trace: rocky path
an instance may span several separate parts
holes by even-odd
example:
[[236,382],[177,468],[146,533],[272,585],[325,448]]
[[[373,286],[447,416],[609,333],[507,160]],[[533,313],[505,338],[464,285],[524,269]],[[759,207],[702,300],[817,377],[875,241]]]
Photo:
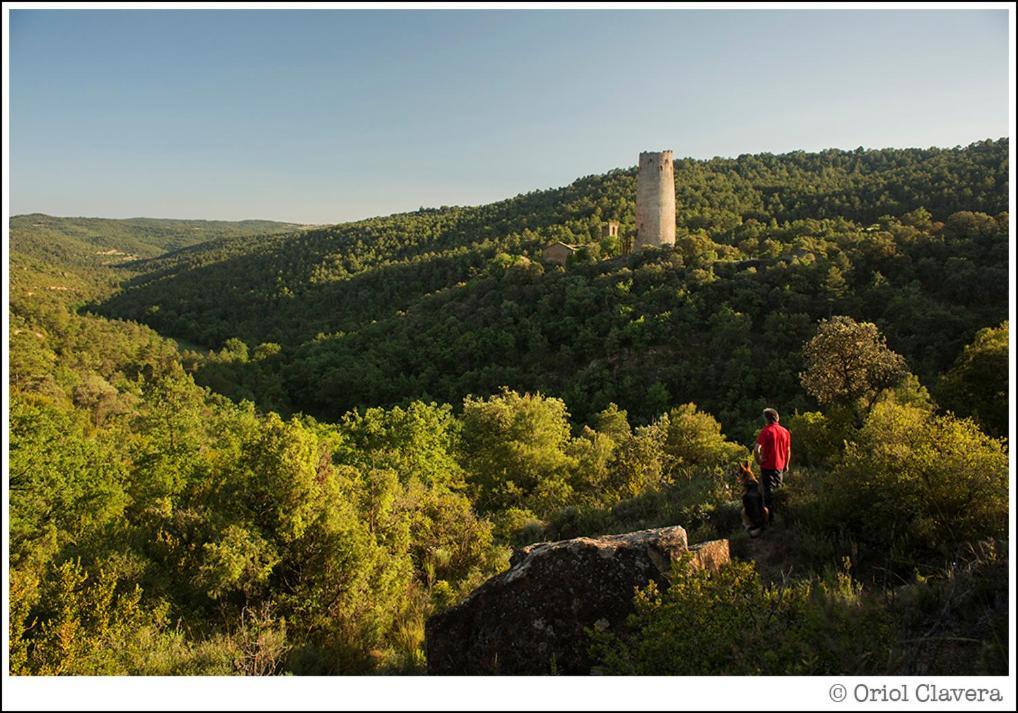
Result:
[[789,529],[779,524],[766,530],[758,538],[751,538],[744,532],[733,535],[731,541],[731,551],[732,559],[754,562],[763,581],[770,583],[782,582],[795,572],[792,564],[795,560],[793,532]]

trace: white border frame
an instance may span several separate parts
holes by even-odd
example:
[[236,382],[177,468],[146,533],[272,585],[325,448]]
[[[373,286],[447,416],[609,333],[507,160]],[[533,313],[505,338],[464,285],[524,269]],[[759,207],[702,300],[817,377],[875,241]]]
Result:
[[[1009,125],[1015,127],[1015,8],[1012,3],[990,2],[851,3],[723,2],[656,3],[580,2],[576,3],[320,2],[71,3],[10,2],[3,5],[3,314],[3,569],[3,709],[46,710],[61,709],[98,710],[334,710],[549,710],[724,710],[744,708],[759,710],[855,710],[864,708],[1013,710],[1015,706],[1015,564],[1010,561],[1009,677],[634,677],[630,678],[288,677],[261,679],[219,677],[9,677],[8,545],[9,350],[9,274],[7,262],[10,218],[9,13],[12,9],[601,9],[1001,9],[1009,12]],[[931,703],[918,700],[919,685],[932,685],[942,688],[997,688],[1004,698],[1001,703]],[[1009,144],[1010,186],[1009,319],[1015,321],[1015,233],[1014,136]],[[853,691],[860,684],[881,691],[908,687],[909,701],[860,703],[854,700]],[[1009,443],[1015,443],[1015,343],[1011,332],[1009,373],[1010,422]],[[1013,445],[1009,453],[1011,504],[1015,503],[1015,456]],[[847,701],[833,702],[831,692],[840,684],[846,687]],[[1015,512],[1010,513],[1010,543],[1015,539]]]

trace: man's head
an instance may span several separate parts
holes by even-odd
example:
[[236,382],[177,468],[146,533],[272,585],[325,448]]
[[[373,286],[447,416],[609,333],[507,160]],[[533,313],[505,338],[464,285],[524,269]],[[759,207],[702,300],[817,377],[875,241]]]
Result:
[[771,408],[765,408],[763,412],[763,418],[767,424],[773,424],[779,422],[779,414],[775,409]]

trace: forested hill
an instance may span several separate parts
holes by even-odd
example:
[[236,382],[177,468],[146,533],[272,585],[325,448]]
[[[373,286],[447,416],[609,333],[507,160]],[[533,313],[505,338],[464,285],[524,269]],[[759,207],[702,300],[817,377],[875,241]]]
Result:
[[259,220],[223,221],[138,218],[120,219],[58,217],[36,213],[14,216],[10,220],[11,251],[24,256],[31,256],[65,264],[108,265],[140,258],[148,258],[220,237],[242,237],[291,230],[299,226],[293,224]]
[[[228,237],[131,266],[143,272],[100,309],[106,315],[143,321],[163,333],[217,349],[233,337],[249,348],[268,342],[259,365],[228,354],[228,364],[206,364],[198,379],[237,398],[253,398],[265,407],[335,418],[350,408],[426,397],[455,402],[468,393],[490,393],[503,385],[562,394],[580,420],[614,402],[647,419],[676,399],[701,402],[727,421],[743,422],[765,401],[779,399],[800,407],[798,348],[819,318],[840,312],[875,321],[921,377],[930,379],[948,367],[979,328],[1007,318],[1007,139],[950,149],[897,149],[746,155],[731,159],[677,161],[678,249],[606,261],[621,248],[599,237],[604,220],[621,220],[623,236],[635,230],[635,168],[582,178],[564,188],[535,192],[481,207],[435,209],[262,238],[257,241]],[[568,271],[540,265],[540,249],[553,238],[587,246]]]
[[[483,207],[426,210],[279,236],[258,242],[227,238],[153,261],[145,267],[146,274],[109,311],[139,319],[155,305],[161,311],[150,323],[214,346],[229,337],[290,342],[354,326],[398,311],[428,292],[463,281],[499,251],[536,257],[549,239],[585,244],[597,241],[603,220],[620,219],[624,232],[635,230],[635,168],[582,178],[564,188],[533,192]],[[714,241],[739,247],[751,257],[767,252],[743,243],[746,226],[781,224],[800,219],[846,219],[866,227],[883,215],[897,216],[922,206],[938,221],[960,210],[996,214],[1007,209],[1007,140],[979,142],[963,149],[896,149],[745,155],[736,159],[682,160],[675,163],[679,234],[703,231]],[[206,286],[217,285],[214,296]]]

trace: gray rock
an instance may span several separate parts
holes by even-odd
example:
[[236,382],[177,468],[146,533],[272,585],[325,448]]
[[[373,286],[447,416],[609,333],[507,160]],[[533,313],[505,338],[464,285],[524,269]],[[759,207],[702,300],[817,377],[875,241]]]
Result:
[[426,624],[426,651],[430,675],[492,675],[589,674],[592,666],[588,654],[590,641],[586,628],[603,631],[616,629],[631,612],[635,588],[646,586],[651,580],[664,584],[675,559],[690,550],[699,566],[716,568],[728,561],[728,541],[717,541],[689,548],[685,530],[679,526],[608,536],[532,544],[516,552],[511,559],[509,570],[488,580],[459,605],[431,617]]

